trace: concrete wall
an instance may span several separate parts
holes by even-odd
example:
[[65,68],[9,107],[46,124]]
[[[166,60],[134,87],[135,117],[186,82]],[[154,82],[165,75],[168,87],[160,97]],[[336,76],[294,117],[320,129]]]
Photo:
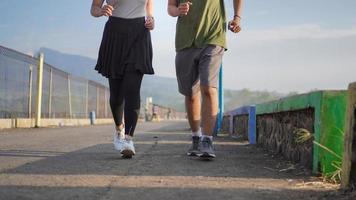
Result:
[[[292,113],[298,114],[297,110],[313,109],[314,111],[312,126],[303,127],[294,122],[296,128],[307,128],[314,134],[314,141],[324,146],[342,157],[343,153],[343,148],[344,138],[343,136],[345,119],[346,105],[346,101],[347,91],[316,91],[310,93],[292,96],[274,101],[256,105],[256,112],[254,116],[257,120],[256,124],[262,124],[260,120],[265,119],[260,116],[269,116],[272,120],[274,124],[272,128],[275,128],[287,126],[283,121],[273,116],[279,113]],[[337,157],[331,154],[317,144],[312,144],[313,153],[312,154],[312,168],[314,173],[321,172],[325,174],[335,171],[336,168],[333,166],[333,162],[339,161]],[[246,106],[227,112],[224,115],[233,116],[241,115],[249,113],[245,110],[250,106]],[[232,135],[234,126],[239,126],[231,121],[229,125],[229,129]],[[252,130],[258,129],[255,123],[253,127],[248,127]],[[258,130],[253,137],[259,136]],[[227,126],[225,123],[225,130]],[[282,118],[286,118],[283,115]],[[230,119],[234,119],[231,116]]]
[[[48,119],[45,118],[41,119],[41,127],[62,126],[81,126],[90,125],[90,119]],[[18,118],[16,119],[0,119],[0,129],[13,128],[30,128],[35,126],[35,120],[33,119],[22,118]],[[95,120],[95,124],[113,124],[114,122],[112,118],[108,118],[108,119],[104,118],[100,118]]]

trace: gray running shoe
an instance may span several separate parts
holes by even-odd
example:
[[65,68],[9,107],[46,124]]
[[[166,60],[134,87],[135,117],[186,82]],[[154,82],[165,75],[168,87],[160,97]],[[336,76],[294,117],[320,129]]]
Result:
[[200,141],[199,146],[199,153],[197,153],[198,156],[202,158],[214,158],[216,157],[213,146],[212,142],[213,141],[206,137],[205,137]]
[[199,146],[200,138],[199,136],[192,136],[192,145],[189,149],[187,153],[188,156],[197,156],[197,153],[199,153],[199,148],[198,150]]

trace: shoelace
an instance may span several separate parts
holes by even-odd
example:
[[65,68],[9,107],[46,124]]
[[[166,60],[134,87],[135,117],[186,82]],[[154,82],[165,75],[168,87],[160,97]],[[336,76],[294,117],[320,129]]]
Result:
[[209,139],[205,139],[203,140],[202,141],[202,146],[205,148],[211,148],[211,144],[210,146],[211,142]]

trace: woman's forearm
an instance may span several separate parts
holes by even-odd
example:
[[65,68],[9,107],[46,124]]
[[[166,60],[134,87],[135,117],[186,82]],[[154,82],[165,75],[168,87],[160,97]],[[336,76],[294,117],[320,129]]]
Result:
[[152,17],[153,15],[153,0],[149,0],[147,1],[146,10],[146,16]]
[[101,8],[97,6],[92,5],[91,10],[91,15],[95,17],[99,17],[102,16],[101,13]]
[[90,11],[92,16],[97,17],[99,17],[103,15],[101,11],[101,8],[104,0],[93,0],[91,7],[91,11]]
[[169,15],[173,17],[176,17],[180,15],[180,13],[178,9],[178,6],[176,0],[168,0],[168,4],[167,9]]

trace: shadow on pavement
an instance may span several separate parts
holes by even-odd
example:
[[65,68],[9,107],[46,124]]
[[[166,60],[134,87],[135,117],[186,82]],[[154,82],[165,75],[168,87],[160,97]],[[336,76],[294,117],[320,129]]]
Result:
[[[87,200],[94,199],[143,199],[147,200],[168,199],[174,200],[181,199],[194,199],[198,200],[219,199],[236,199],[240,200],[251,199],[256,200],[263,199],[267,200],[284,199],[309,199],[307,200],[319,199],[322,197],[327,197],[327,193],[314,191],[284,190],[275,191],[260,189],[218,189],[174,188],[124,188],[126,187],[119,188],[115,187],[113,188],[103,187],[87,188],[77,187],[73,188],[63,187],[20,187],[2,186],[0,189],[0,196],[4,199],[10,200],[25,199],[54,199],[52,200],[61,199],[83,199]],[[323,199],[330,199],[328,198],[322,198]]]
[[281,159],[276,159],[271,157],[262,150],[244,143],[235,142],[230,139],[224,138],[217,138],[215,142],[215,146],[217,157],[214,161],[204,161],[195,157],[189,157],[185,155],[186,151],[189,147],[190,143],[189,138],[183,134],[179,135],[170,133],[164,134],[154,133],[156,134],[142,134],[136,142],[136,147],[137,155],[132,159],[122,159],[117,151],[113,150],[113,145],[109,143],[105,144],[100,144],[68,153],[56,152],[46,152],[22,151],[11,150],[7,152],[0,152],[0,155],[5,156],[25,157],[30,156],[38,157],[43,157],[43,159],[28,163],[2,172],[12,174],[43,174],[66,175],[97,175],[154,176],[199,176],[222,177],[266,178],[280,179],[297,178],[309,178],[297,170],[290,172],[279,172],[277,168],[287,167],[289,163]]

